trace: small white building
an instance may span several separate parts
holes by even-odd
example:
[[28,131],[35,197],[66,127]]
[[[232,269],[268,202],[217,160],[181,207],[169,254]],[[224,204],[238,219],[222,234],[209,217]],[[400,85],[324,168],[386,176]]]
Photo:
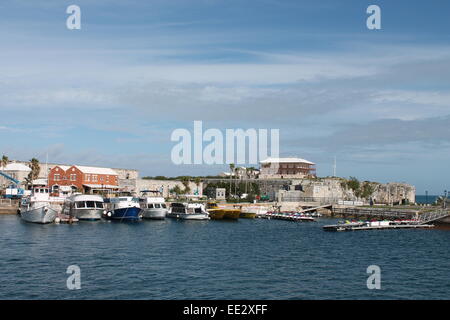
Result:
[[[31,168],[26,165],[25,164],[12,162],[8,164],[4,167],[0,167],[0,171],[1,171],[7,175],[17,180],[22,184],[23,184],[31,171]],[[0,185],[3,186],[7,186],[11,184],[11,181],[7,179],[4,177],[0,176]]]
[[226,198],[226,189],[224,188],[216,188],[215,191],[215,199],[218,200],[225,200]]

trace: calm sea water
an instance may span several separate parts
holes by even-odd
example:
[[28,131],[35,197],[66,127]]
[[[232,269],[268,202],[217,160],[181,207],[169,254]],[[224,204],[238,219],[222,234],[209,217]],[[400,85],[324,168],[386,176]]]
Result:
[[[303,223],[269,220],[241,220],[237,222],[215,221],[145,221],[134,223],[100,222],[81,222],[75,225],[36,225],[23,222],[16,215],[0,216],[1,259],[0,264],[0,299],[445,299],[450,299],[450,230],[396,230],[335,233],[322,231],[321,226],[335,220],[323,219],[314,223]],[[381,269],[381,290],[369,290],[366,285],[367,275],[366,270],[369,265],[378,265]],[[81,290],[67,290],[67,266],[76,264],[81,268]]]
[[439,196],[437,195],[427,195],[429,196],[423,195],[416,195],[416,202],[419,204],[434,204]]

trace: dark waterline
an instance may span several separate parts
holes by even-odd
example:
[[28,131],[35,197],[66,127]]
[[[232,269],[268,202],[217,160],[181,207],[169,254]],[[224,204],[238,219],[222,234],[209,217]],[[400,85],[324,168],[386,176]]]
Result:
[[[81,222],[75,225],[38,225],[25,223],[16,216],[0,216],[1,261],[0,299],[450,299],[450,256],[449,251],[450,231],[446,229],[422,230],[395,230],[336,233],[322,231],[321,226],[335,220],[324,219],[313,223],[302,223],[268,220],[241,220],[237,222],[213,221],[146,221],[131,223],[103,222]],[[367,275],[366,270],[369,265],[378,265],[381,269],[381,290],[369,290],[366,285]],[[81,268],[81,290],[67,290],[67,266],[76,264]]]

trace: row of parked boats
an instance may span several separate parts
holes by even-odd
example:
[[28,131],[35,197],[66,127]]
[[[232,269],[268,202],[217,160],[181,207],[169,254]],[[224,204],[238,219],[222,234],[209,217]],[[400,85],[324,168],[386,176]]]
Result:
[[48,188],[36,188],[31,196],[23,198],[18,212],[23,220],[28,222],[45,224],[59,221],[96,220],[102,219],[123,221],[145,219],[165,219],[165,217],[188,220],[196,220],[254,218],[258,215],[267,214],[267,209],[257,206],[238,208],[219,207],[216,203],[172,203],[169,207],[163,197],[135,197],[127,196],[112,198],[104,198],[98,195],[75,194],[67,198],[55,197],[50,195]]

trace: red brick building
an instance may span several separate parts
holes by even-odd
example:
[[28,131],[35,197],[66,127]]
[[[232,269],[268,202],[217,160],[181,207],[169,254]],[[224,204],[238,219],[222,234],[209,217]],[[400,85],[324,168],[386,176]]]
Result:
[[48,182],[49,186],[52,193],[59,193],[62,191],[76,191],[86,193],[96,193],[112,191],[116,191],[119,189],[118,184],[118,174],[113,170],[109,168],[78,166],[55,166],[49,171]]

